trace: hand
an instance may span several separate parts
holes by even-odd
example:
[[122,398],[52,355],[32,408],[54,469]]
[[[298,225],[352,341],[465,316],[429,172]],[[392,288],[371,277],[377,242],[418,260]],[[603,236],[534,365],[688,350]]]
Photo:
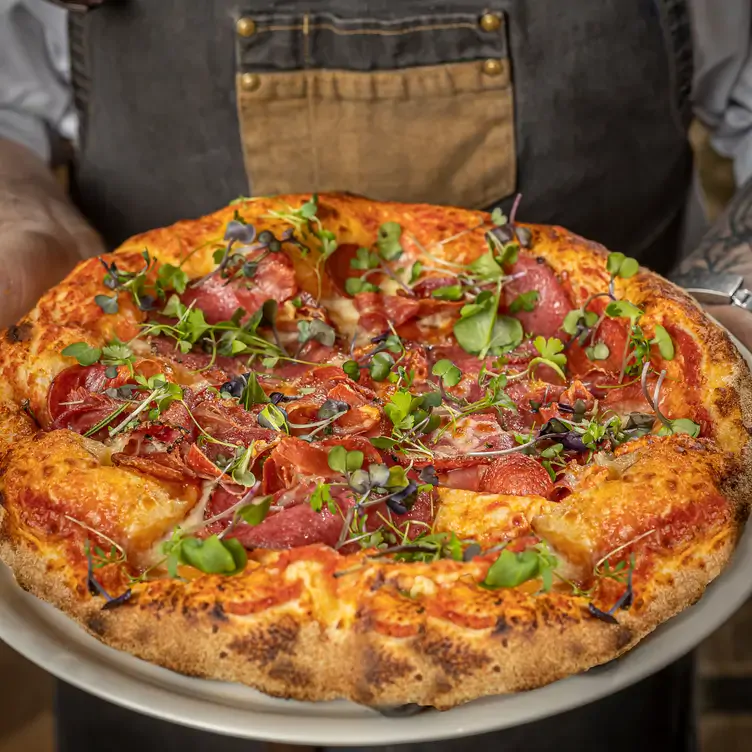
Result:
[[41,295],[65,276],[79,260],[103,252],[103,245],[98,235],[85,221],[69,201],[64,192],[51,173],[38,157],[19,145],[0,139],[0,270],[0,328],[16,322],[31,309]]
[[[683,273],[696,270],[713,273],[730,273],[740,275],[744,278],[744,287],[749,288],[752,284],[752,178],[740,188],[723,214],[705,236],[698,247],[682,264],[678,272]],[[752,350],[752,313],[736,306],[724,305],[710,305],[705,307],[706,312],[715,318],[749,349]]]

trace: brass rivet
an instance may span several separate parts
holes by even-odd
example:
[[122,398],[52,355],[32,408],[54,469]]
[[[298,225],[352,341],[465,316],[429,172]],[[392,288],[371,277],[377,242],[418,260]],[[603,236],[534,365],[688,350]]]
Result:
[[244,90],[249,91],[253,91],[259,88],[261,81],[260,77],[256,74],[252,73],[245,73],[241,75],[241,86]]
[[485,13],[480,20],[480,25],[483,30],[489,32],[497,31],[501,25],[501,18],[499,15],[492,13]]
[[502,64],[500,60],[496,59],[487,59],[483,64],[482,68],[483,72],[487,75],[494,76],[499,75],[502,71]]
[[256,25],[254,20],[248,17],[242,17],[237,21],[236,28],[238,35],[244,37],[248,37],[254,34],[256,29]]

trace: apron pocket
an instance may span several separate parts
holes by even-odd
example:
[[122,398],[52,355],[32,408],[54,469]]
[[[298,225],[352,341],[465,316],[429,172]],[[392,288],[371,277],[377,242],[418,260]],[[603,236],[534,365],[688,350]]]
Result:
[[[358,70],[330,69],[323,67],[296,67],[310,60],[315,66],[335,56],[347,57],[342,43],[357,37],[358,31],[333,33],[331,20],[326,27],[338,44],[327,47],[324,40],[312,46],[296,44],[293,33],[310,34],[316,23],[295,24],[277,25],[296,69],[279,70],[262,65],[264,47],[245,47],[237,77],[237,100],[246,171],[253,195],[321,191],[347,191],[382,200],[437,203],[476,208],[488,206],[514,192],[516,177],[512,83],[501,22],[492,29],[485,16],[471,19],[478,45],[468,44],[467,29],[463,29],[461,54],[437,43],[442,37],[432,36],[425,59],[435,61],[438,50],[448,50],[449,56],[470,57],[492,51],[498,56],[383,69],[369,63],[363,45],[358,45]],[[367,40],[372,49],[382,33],[384,44],[394,45],[394,34],[368,28]],[[369,50],[381,65],[396,59],[384,54],[384,47]],[[425,23],[400,34],[431,33],[433,27]],[[405,46],[411,63],[421,54],[414,44]]]

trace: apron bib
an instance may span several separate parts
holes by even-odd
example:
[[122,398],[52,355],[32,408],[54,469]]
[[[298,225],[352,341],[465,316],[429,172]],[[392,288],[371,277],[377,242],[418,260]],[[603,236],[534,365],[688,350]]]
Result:
[[687,140],[692,53],[685,0],[606,0],[564,3],[559,0],[212,0],[123,0],[70,16],[74,90],[82,124],[75,184],[78,203],[111,244],[146,229],[208,212],[239,195],[344,190],[379,199],[450,204],[475,208],[509,204],[517,191],[523,194],[520,218],[563,225],[663,270],[669,266],[691,175],[691,154]]

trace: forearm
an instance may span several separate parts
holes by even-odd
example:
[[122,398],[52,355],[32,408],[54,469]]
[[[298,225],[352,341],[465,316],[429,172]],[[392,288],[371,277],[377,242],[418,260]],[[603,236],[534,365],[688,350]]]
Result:
[[[734,274],[744,276],[744,286],[748,288],[752,287],[752,179],[738,190],[727,209],[705,236],[696,250],[681,264],[679,275],[686,274],[696,270],[708,272],[712,274]],[[711,305],[706,307],[709,313],[720,321],[748,346],[752,346],[752,313],[736,306],[724,305]],[[675,276],[676,281],[682,285],[682,276]]]
[[47,166],[34,154],[26,148],[0,137],[0,275],[0,327],[14,322],[27,312],[42,293],[62,278],[80,259],[96,254],[102,250],[100,239],[71,203]]
[[752,284],[752,179],[739,189],[723,214],[704,237],[697,249],[681,264],[680,272],[685,273],[693,269],[698,269],[715,273],[730,273],[739,274],[747,278],[747,284]]

